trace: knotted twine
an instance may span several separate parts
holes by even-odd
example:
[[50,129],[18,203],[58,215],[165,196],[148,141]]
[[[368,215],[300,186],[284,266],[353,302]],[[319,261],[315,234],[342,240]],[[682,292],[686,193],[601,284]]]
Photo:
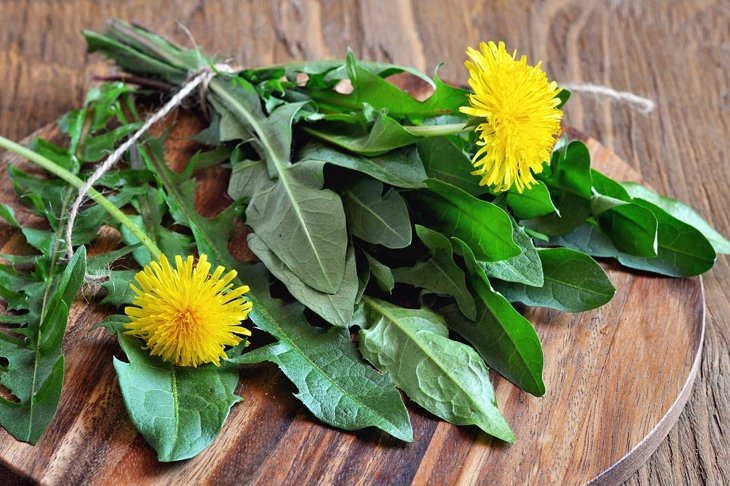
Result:
[[218,64],[211,68],[205,68],[193,74],[174,96],[157,111],[147,118],[144,124],[129,138],[105,159],[96,169],[86,181],[79,190],[77,196],[72,205],[65,230],[65,239],[68,261],[74,255],[72,240],[74,224],[79,212],[80,208],[86,197],[88,192],[99,179],[104,176],[143,135],[154,125],[179,106],[188,95],[201,85],[204,89],[218,73],[231,73],[235,70],[226,64]]

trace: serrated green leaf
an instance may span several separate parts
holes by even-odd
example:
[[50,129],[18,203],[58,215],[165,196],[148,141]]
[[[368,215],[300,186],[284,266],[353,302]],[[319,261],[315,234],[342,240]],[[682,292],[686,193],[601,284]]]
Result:
[[458,342],[448,339],[448,331],[439,315],[425,309],[415,310],[402,308],[365,296],[365,321],[360,332],[360,349],[364,357],[380,370],[388,374],[396,385],[403,390],[414,401],[432,413],[456,425],[476,425],[489,434],[508,442],[514,442],[514,435],[509,426],[498,410],[494,391],[489,380],[487,367],[473,348]]
[[265,360],[275,362],[298,388],[297,398],[319,419],[333,426],[347,430],[357,430],[371,426],[379,428],[401,440],[412,441],[413,437],[409,417],[399,393],[387,377],[376,372],[361,360],[351,343],[349,334],[345,329],[331,328],[326,331],[316,329],[307,324],[299,304],[281,305],[268,297],[254,302],[253,320],[260,327],[275,336],[280,342],[247,353],[232,361],[240,363],[257,363]]
[[492,282],[494,288],[504,295],[510,302],[519,301],[527,305],[534,306],[548,307],[567,312],[581,312],[599,307],[606,303],[613,297],[615,290],[604,270],[589,256],[577,251],[564,248],[539,249],[538,252],[543,265],[544,283],[543,287],[532,287],[521,284],[497,281]]
[[452,246],[448,238],[441,234],[420,225],[416,225],[416,231],[420,239],[431,252],[430,258],[425,261],[418,262],[412,267],[402,267],[393,269],[393,274],[395,281],[412,285],[434,293],[452,296],[456,299],[460,309],[465,316],[472,320],[476,319],[476,309],[473,298],[466,286],[465,272],[454,262]]
[[336,149],[318,144],[310,143],[301,151],[299,163],[306,164],[310,161],[321,162],[364,173],[380,181],[396,187],[409,188],[417,188],[424,187],[427,176],[418,154],[413,148],[409,148],[392,151],[384,155],[375,157],[368,157],[342,152]]
[[119,344],[128,358],[128,364],[114,357],[114,363],[127,412],[135,426],[157,453],[159,462],[178,461],[194,457],[210,445],[218,434],[229,414],[231,407],[242,399],[234,393],[239,380],[237,367],[229,362],[217,367],[210,365],[196,367],[176,367],[143,351],[143,343],[122,333],[118,333]]
[[420,218],[421,224],[433,228],[450,237],[457,237],[469,245],[479,260],[488,261],[504,260],[520,254],[520,249],[512,239],[512,225],[508,214],[495,205],[478,199],[450,184],[433,179],[428,179],[429,190],[415,191],[406,195]]
[[[80,247],[61,275],[40,284],[34,292],[41,296],[46,287],[54,289],[47,303],[40,311],[40,315],[29,321],[22,333],[28,338],[21,340],[0,332],[0,355],[9,362],[0,371],[0,384],[7,388],[18,401],[12,401],[0,396],[0,425],[18,440],[35,444],[53,419],[60,399],[64,370],[64,359],[62,351],[62,340],[67,324],[69,308],[83,282],[86,269],[86,253],[84,247]],[[13,333],[22,330],[18,328],[12,328]],[[32,290],[25,286],[26,293]]]
[[360,178],[345,187],[342,194],[342,200],[349,229],[352,234],[365,241],[375,244],[379,244],[392,249],[404,248],[410,245],[412,237],[411,225],[408,211],[405,202],[398,192],[392,188],[383,195],[383,183],[370,178]]
[[353,53],[349,52],[346,61],[346,68],[353,87],[353,92],[347,95],[339,93],[333,90],[310,90],[311,95],[318,103],[330,106],[344,106],[356,110],[361,107],[363,103],[367,103],[377,109],[386,109],[395,116],[406,118],[412,120],[419,120],[445,114],[459,114],[459,107],[467,105],[467,91],[444,84],[436,74],[432,83],[436,87],[434,92],[426,101],[418,101],[391,83],[369,70],[360,66]]

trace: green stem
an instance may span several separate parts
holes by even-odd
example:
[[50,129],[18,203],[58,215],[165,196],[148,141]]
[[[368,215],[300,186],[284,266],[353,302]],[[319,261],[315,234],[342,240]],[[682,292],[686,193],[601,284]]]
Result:
[[455,123],[457,124],[433,125],[403,126],[406,131],[413,135],[423,137],[432,137],[457,134],[469,130],[473,130],[473,127],[467,127],[466,123]]
[[[49,172],[57,176],[79,190],[85,182],[80,178],[44,157],[21,145],[1,136],[0,137],[0,147],[16,154],[26,159]],[[138,226],[125,214],[110,201],[97,191],[92,188],[86,193],[89,197],[101,206],[116,220],[130,231],[140,242],[146,246],[155,258],[161,257],[162,253],[155,243],[148,237],[142,229]]]

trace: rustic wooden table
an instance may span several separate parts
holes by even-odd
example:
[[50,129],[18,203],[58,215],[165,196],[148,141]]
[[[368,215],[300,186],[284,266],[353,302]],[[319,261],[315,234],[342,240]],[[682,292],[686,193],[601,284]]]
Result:
[[[575,94],[566,112],[567,123],[600,140],[637,169],[649,184],[664,193],[690,202],[724,234],[730,234],[730,172],[724,168],[730,151],[730,5],[726,0],[669,1],[571,0],[470,2],[437,0],[244,2],[76,0],[63,1],[0,0],[0,133],[17,140],[81,103],[92,76],[108,69],[99,57],[86,55],[80,29],[102,29],[105,17],[116,16],[141,23],[185,44],[191,41],[180,25],[185,25],[205,50],[230,56],[243,65],[257,65],[294,59],[339,57],[349,45],[362,57],[411,65],[429,71],[440,61],[447,62],[440,74],[446,79],[465,79],[462,63],[465,47],[483,40],[502,39],[534,60],[541,59],[550,74],[559,81],[596,83],[644,95],[656,101],[657,109],[647,116],[609,99]],[[730,354],[730,261],[720,256],[717,267],[704,278],[707,304],[707,333],[701,371],[681,419],[649,461],[628,482],[632,484],[730,484],[730,444],[725,434],[730,426]]]

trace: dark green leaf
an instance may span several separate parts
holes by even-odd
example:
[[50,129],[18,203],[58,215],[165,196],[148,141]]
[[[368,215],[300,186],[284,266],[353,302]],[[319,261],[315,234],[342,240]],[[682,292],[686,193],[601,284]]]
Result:
[[[652,258],[657,256],[657,231],[658,225],[657,220],[652,211],[638,204],[621,202],[615,199],[600,195],[593,198],[592,205],[594,215],[597,219],[602,230],[608,235],[617,249],[628,254],[633,255]],[[601,201],[609,198],[612,202],[601,207]]]
[[520,254],[520,249],[512,239],[512,225],[509,215],[493,204],[475,198],[469,194],[449,184],[433,179],[428,179],[429,190],[416,191],[408,195],[423,224],[433,228],[450,237],[457,237],[469,245],[479,260],[488,261],[504,260]]
[[601,267],[589,256],[577,251],[564,248],[542,249],[538,251],[543,266],[544,282],[543,287],[532,287],[521,284],[494,281],[492,285],[510,301],[519,301],[527,305],[534,306],[548,307],[567,312],[580,312],[596,308],[606,303],[613,297],[615,290],[608,277]]
[[421,240],[431,252],[431,256],[428,260],[416,263],[414,267],[404,267],[392,269],[395,281],[412,285],[437,294],[449,295],[456,299],[460,309],[465,316],[472,320],[476,319],[476,309],[473,298],[466,286],[465,274],[461,268],[454,262],[452,246],[448,238],[441,234],[420,225],[416,225],[416,232]]
[[488,187],[479,185],[479,178],[471,173],[474,169],[467,155],[446,137],[427,137],[418,141],[417,145],[419,154],[427,173],[428,177],[446,182],[463,190],[474,196],[480,196],[489,192]]
[[[359,357],[350,340],[350,335],[345,329],[331,328],[326,331],[319,330],[307,324],[302,314],[303,308],[297,303],[285,306],[265,297],[255,301],[252,318],[258,326],[275,336],[280,341],[248,353],[233,361],[241,363],[256,363],[267,360],[276,363],[298,388],[297,398],[319,419],[330,425],[347,430],[356,430],[374,426],[404,441],[413,441],[409,417],[399,393],[387,377],[376,372]],[[249,267],[249,271],[257,271]]]
[[[55,288],[47,304],[41,309],[39,321],[33,320],[23,332],[28,339],[19,339],[0,332],[0,355],[9,362],[0,371],[0,382],[18,401],[12,401],[0,396],[0,425],[17,439],[34,444],[38,441],[55,414],[60,398],[64,372],[64,357],[62,351],[62,340],[67,324],[69,308],[83,282],[86,269],[86,253],[84,247],[80,247],[59,278],[52,278],[35,290],[41,295],[46,288]],[[30,292],[31,288],[25,287],[25,293]],[[22,329],[12,328],[17,333]]]
[[555,151],[550,164],[550,170],[539,176],[549,187],[568,192],[589,200],[592,195],[592,183],[590,163],[590,154],[586,145],[582,142],[575,140]]
[[681,277],[698,275],[712,268],[716,258],[716,254],[711,244],[699,230],[675,218],[656,205],[638,198],[633,198],[634,203],[650,210],[656,218],[658,223],[657,236],[658,249],[656,258],[643,258],[621,253],[618,260],[623,264],[630,267],[659,273],[670,276]]
[[409,188],[417,188],[424,187],[427,176],[417,152],[412,148],[393,151],[379,157],[368,157],[342,152],[333,148],[316,144],[309,144],[302,150],[299,163],[306,163],[310,161],[327,163],[366,174],[380,181],[396,187]]
[[632,197],[639,198],[649,202],[659,207],[675,218],[682,222],[694,227],[702,233],[712,245],[716,252],[726,254],[730,253],[730,242],[718,232],[693,209],[679,201],[654,193],[640,184],[628,182],[623,182],[622,186]]
[[208,365],[197,367],[176,367],[142,351],[143,343],[120,332],[118,336],[120,346],[128,358],[129,364],[114,358],[114,363],[127,412],[135,426],[157,453],[159,462],[178,461],[194,457],[210,445],[218,434],[234,404],[241,400],[234,392],[239,380],[237,366],[227,362],[219,367]]

